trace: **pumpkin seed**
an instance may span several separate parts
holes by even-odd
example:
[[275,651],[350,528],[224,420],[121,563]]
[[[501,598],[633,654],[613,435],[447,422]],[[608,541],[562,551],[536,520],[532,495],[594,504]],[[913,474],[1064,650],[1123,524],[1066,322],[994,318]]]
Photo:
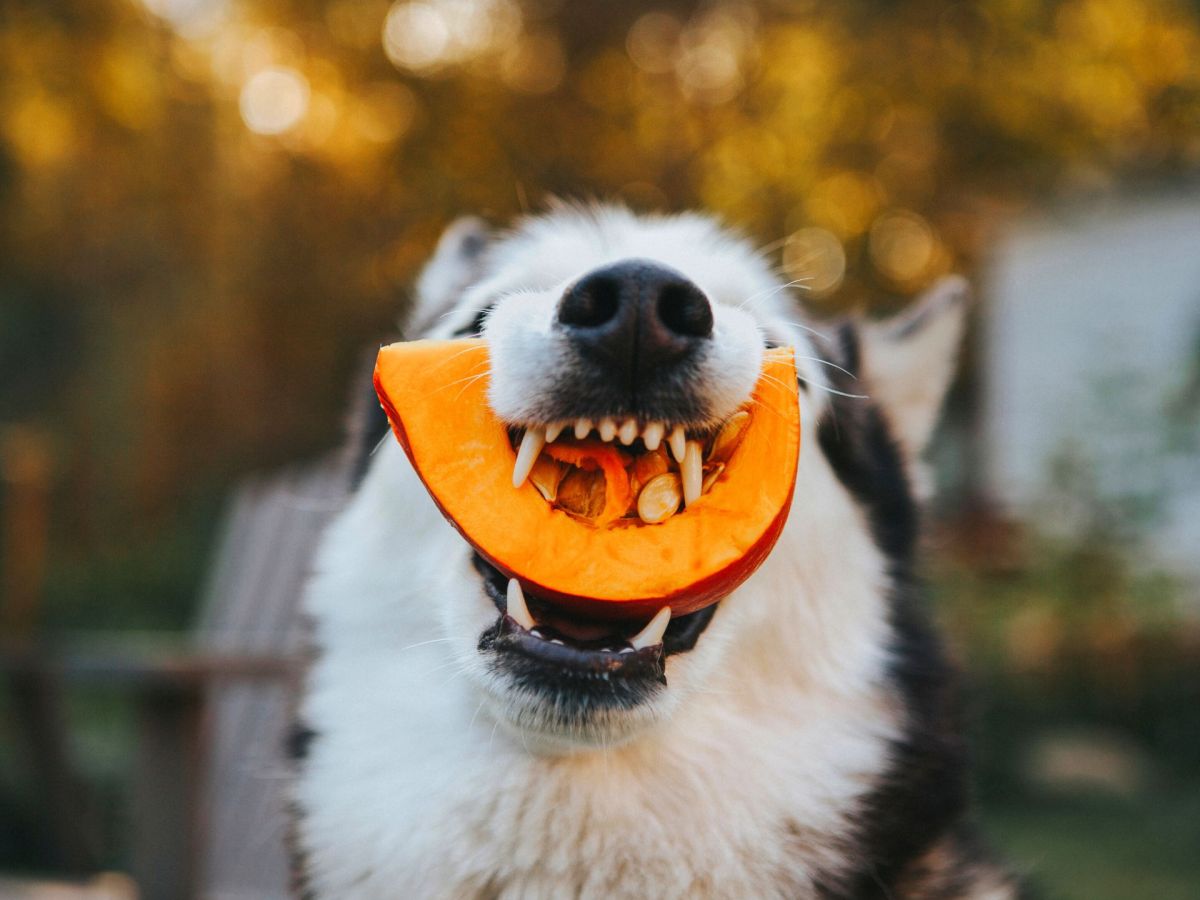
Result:
[[717,463],[713,464],[706,464],[704,467],[704,474],[702,484],[702,494],[708,493],[715,484],[725,469],[725,463]]
[[600,516],[605,506],[605,479],[602,471],[596,469],[589,471],[572,467],[559,483],[556,498],[556,504],[567,511],[586,518],[594,519]]
[[746,429],[750,422],[750,413],[746,410],[740,410],[727,419],[723,424],[713,440],[708,457],[709,462],[727,462],[744,436]]
[[676,513],[682,500],[682,486],[679,474],[668,472],[656,476],[648,482],[639,494],[637,505],[638,516],[647,524],[661,523]]
[[702,491],[702,451],[700,443],[690,439],[687,443],[684,458],[681,463],[681,474],[684,502],[688,507],[700,498]]
[[630,472],[631,491],[635,497],[640,493],[641,488],[649,483],[654,477],[667,472],[671,468],[667,451],[661,447],[653,451],[648,451],[637,458],[634,462]]
[[565,474],[565,467],[561,464],[542,453],[534,463],[529,476],[531,482],[547,501],[552,502],[556,500],[559,486]]

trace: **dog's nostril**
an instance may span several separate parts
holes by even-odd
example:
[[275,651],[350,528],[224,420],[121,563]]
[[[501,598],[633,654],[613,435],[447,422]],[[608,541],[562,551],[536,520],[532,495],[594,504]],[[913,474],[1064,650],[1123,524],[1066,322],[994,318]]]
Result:
[[610,321],[616,316],[621,303],[622,286],[616,278],[599,275],[583,279],[567,291],[559,306],[558,317],[561,324],[580,327],[598,327]]
[[688,282],[676,282],[663,285],[659,293],[656,308],[659,320],[671,331],[686,337],[706,337],[711,334],[713,326],[713,316],[711,307],[705,295],[695,286]]

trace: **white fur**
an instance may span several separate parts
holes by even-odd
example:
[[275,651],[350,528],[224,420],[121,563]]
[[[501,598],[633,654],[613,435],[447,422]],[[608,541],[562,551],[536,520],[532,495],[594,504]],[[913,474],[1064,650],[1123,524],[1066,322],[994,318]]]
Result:
[[[315,895],[323,898],[812,897],[815,878],[835,879],[846,863],[842,843],[860,798],[887,763],[887,745],[903,725],[886,683],[884,563],[859,510],[813,444],[823,396],[817,389],[801,397],[805,440],[791,515],[777,548],[754,576],[724,602],[693,650],[667,658],[667,687],[658,698],[629,713],[609,714],[588,734],[556,734],[536,705],[486,669],[475,644],[497,615],[469,562],[468,546],[440,516],[399,449],[392,441],[378,453],[364,484],[325,538],[306,600],[319,650],[300,715],[319,734],[294,793],[303,811],[299,834]],[[489,254],[486,277],[436,329],[445,335],[500,296],[488,332],[515,342],[519,324],[541,335],[550,294],[597,265],[626,256],[658,258],[690,276],[715,302],[727,372],[737,372],[745,329],[784,337],[804,357],[815,356],[778,281],[755,254],[701,217],[637,219],[622,210],[566,211],[528,223]],[[493,381],[537,381],[516,350],[496,360]],[[728,402],[739,404],[749,389],[740,373],[727,378]],[[492,401],[518,418],[519,402],[502,388]],[[802,375],[819,386],[821,370],[802,359]]]

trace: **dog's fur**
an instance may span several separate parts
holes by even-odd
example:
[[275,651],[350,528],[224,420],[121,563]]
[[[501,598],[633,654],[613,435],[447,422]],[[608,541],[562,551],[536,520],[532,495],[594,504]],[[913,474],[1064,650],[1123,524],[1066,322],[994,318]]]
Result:
[[663,262],[698,284],[715,306],[714,345],[687,372],[695,420],[718,421],[747,399],[766,342],[797,348],[803,440],[793,507],[780,542],[756,574],[718,605],[665,660],[665,683],[606,702],[597,689],[541,670],[533,683],[497,662],[492,643],[500,601],[469,547],[437,511],[394,440],[383,440],[349,506],[327,533],[306,598],[317,654],[299,715],[307,734],[294,791],[297,874],[308,895],[321,898],[971,898],[995,900],[1020,896],[1020,886],[982,851],[969,826],[965,754],[954,675],[930,627],[915,568],[919,463],[951,375],[964,320],[965,288],[957,279],[940,283],[901,322],[835,326],[825,337],[803,324],[786,287],[759,254],[703,216],[639,217],[620,209],[560,207],[494,239],[474,220],[450,229],[419,282],[412,336],[482,335],[492,350],[491,403],[502,419],[525,425],[561,414],[579,371],[549,326],[563,289],[602,264],[633,257]]

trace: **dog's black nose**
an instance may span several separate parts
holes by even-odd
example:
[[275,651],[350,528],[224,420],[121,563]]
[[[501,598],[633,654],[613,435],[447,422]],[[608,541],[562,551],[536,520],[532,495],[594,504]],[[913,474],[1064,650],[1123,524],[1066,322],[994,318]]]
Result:
[[656,262],[634,259],[615,263],[586,275],[567,290],[559,304],[558,323],[569,334],[573,344],[587,358],[604,367],[610,375],[634,387],[653,371],[680,361],[712,335],[713,313],[705,294],[682,274]]

